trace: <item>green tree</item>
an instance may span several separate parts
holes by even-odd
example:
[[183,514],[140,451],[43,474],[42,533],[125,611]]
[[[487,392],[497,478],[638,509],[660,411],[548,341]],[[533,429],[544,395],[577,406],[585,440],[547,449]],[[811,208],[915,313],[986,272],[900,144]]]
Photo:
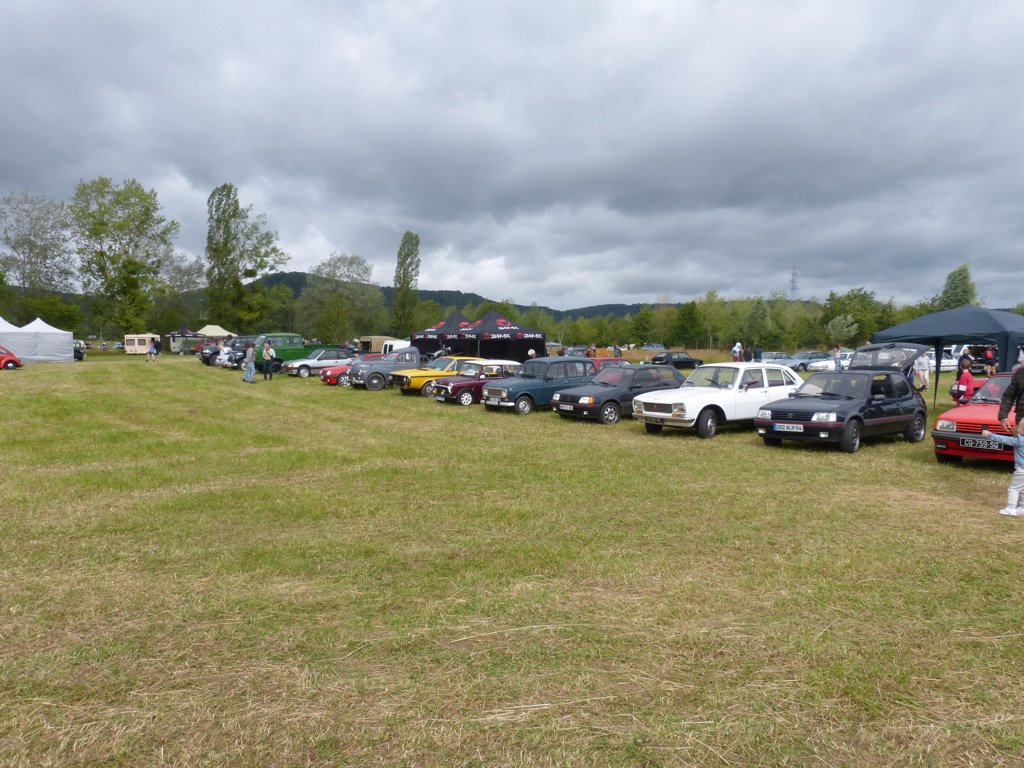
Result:
[[372,282],[372,266],[361,256],[335,252],[310,270],[306,285],[299,300],[298,314],[300,327],[305,335],[340,343],[350,337],[375,330],[383,310],[383,298],[380,288]]
[[403,236],[398,252],[394,281],[394,290],[392,310],[392,326],[394,334],[402,339],[419,329],[414,327],[418,302],[418,280],[420,268],[420,258],[419,254],[420,240],[418,235],[408,231]]
[[965,263],[951,271],[947,276],[942,293],[934,301],[935,311],[943,311],[977,303],[977,289],[971,277],[969,265]]
[[760,295],[754,301],[747,319],[746,336],[755,344],[775,344],[777,334],[768,303]]
[[649,305],[645,305],[633,320],[631,332],[631,343],[641,345],[650,341],[654,326],[654,313]]
[[508,298],[500,302],[490,301],[486,301],[481,303],[477,310],[481,316],[492,310],[495,310],[511,321],[516,322],[520,320],[519,312],[515,305],[514,299]]
[[206,274],[208,307],[210,320],[237,332],[251,331],[265,315],[259,307],[266,307],[266,298],[256,285],[255,281],[284,265],[290,258],[277,246],[278,234],[266,229],[266,216],[261,214],[252,217],[252,206],[242,207],[239,202],[236,188],[231,183],[225,183],[213,190],[208,199],[208,231],[205,255],[207,266]]
[[825,333],[826,337],[833,345],[837,343],[842,343],[854,337],[858,330],[858,324],[854,319],[852,315],[843,315],[832,318],[825,326]]
[[81,260],[81,276],[85,290],[94,292],[93,309],[99,318],[127,332],[144,332],[153,306],[153,291],[158,282],[161,256],[177,236],[179,224],[160,215],[161,208],[155,191],[147,191],[133,178],[118,186],[105,176],[92,181],[79,183],[69,210],[72,228]]
[[50,292],[71,292],[77,272],[66,205],[59,201],[23,193],[19,195],[12,194],[0,199],[0,270],[5,272],[11,284],[17,286],[22,297],[38,298]]
[[706,342],[706,333],[704,323],[695,300],[680,305],[677,309],[672,327],[672,334],[673,344],[689,348],[701,347]]

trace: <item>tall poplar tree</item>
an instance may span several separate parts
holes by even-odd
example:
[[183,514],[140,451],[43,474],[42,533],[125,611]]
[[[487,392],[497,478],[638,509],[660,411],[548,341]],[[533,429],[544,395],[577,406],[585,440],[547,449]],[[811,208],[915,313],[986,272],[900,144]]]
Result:
[[954,309],[963,306],[976,303],[977,299],[977,289],[971,277],[969,266],[966,262],[948,273],[942,293],[935,300],[935,311]]
[[414,327],[418,300],[418,280],[420,268],[420,258],[419,253],[420,239],[418,235],[407,231],[404,235],[397,256],[397,263],[394,278],[394,290],[392,312],[392,324],[395,335],[402,338],[409,336],[413,331],[418,330]]
[[252,206],[243,208],[238,201],[237,191],[233,184],[227,183],[215,188],[208,200],[208,233],[206,250],[207,270],[207,294],[210,319],[239,333],[252,329],[266,311],[265,295],[251,286],[254,281],[285,264],[289,258],[277,245],[277,233],[265,229],[266,217],[262,213],[251,218]]

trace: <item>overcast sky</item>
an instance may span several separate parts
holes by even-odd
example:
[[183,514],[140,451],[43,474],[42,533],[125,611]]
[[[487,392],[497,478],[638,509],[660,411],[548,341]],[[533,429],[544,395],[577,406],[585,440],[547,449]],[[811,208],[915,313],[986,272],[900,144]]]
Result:
[[802,299],[863,286],[882,300],[911,303],[941,291],[947,273],[966,261],[986,306],[1013,306],[1024,301],[1024,4],[1016,0],[617,0],[279,0],[219,1],[6,0],[0,37],[4,84],[0,97],[0,191],[70,199],[79,180],[133,178],[156,191],[167,215],[181,223],[178,249],[198,255],[205,247],[207,197],[221,183],[235,183],[242,203],[265,215],[291,259],[285,270],[305,271],[334,251],[361,255],[374,265],[374,282],[390,286],[401,237],[407,229],[421,235],[421,288],[461,290],[564,309],[616,302],[687,301],[714,289],[727,298],[789,291],[794,268]]

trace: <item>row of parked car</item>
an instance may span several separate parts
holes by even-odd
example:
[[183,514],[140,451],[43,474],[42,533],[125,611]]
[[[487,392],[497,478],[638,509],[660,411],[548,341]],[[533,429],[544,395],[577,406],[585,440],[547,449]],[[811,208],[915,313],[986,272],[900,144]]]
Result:
[[[922,345],[891,343],[864,346],[848,354],[843,370],[811,370],[805,381],[791,366],[773,361],[700,364],[693,366],[688,376],[671,363],[632,364],[621,358],[546,357],[519,362],[455,356],[427,356],[413,346],[387,354],[365,354],[328,363],[330,355],[303,360],[289,372],[301,377],[300,368],[309,365],[324,383],[379,391],[392,386],[404,395],[428,397],[442,403],[466,406],[482,403],[487,411],[507,410],[522,415],[547,407],[563,418],[592,420],[611,425],[628,416],[643,424],[648,434],[659,434],[666,428],[692,430],[701,438],[713,438],[723,426],[752,425],[766,446],[779,446],[786,440],[838,444],[843,451],[858,452],[864,439],[895,434],[914,444],[927,436],[927,404],[906,376],[916,359],[930,350]],[[1007,372],[979,382],[970,404],[940,414],[932,433],[938,462],[954,462],[966,457],[1012,460],[1012,450],[979,435],[983,429],[1005,434],[996,417],[997,405],[1011,377]]]

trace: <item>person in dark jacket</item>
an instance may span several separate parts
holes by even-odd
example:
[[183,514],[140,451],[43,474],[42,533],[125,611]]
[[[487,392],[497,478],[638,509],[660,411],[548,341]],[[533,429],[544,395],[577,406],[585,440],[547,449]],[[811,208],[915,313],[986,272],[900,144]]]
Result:
[[1009,432],[1011,428],[1009,413],[1011,409],[1015,409],[1015,421],[1019,423],[1024,409],[1024,366],[1015,371],[1001,399],[997,416],[1002,427]]

